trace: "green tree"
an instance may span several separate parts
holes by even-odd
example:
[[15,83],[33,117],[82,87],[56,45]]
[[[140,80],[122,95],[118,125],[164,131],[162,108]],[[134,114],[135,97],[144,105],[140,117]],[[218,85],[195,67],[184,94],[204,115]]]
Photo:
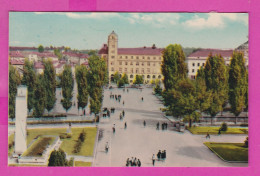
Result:
[[142,76],[143,75],[136,75],[134,80],[133,83],[134,84],[143,84],[144,80]]
[[163,80],[166,91],[173,88],[175,83],[179,80],[181,79],[185,79],[187,76],[187,70],[188,72],[187,66],[185,62],[185,55],[182,49],[181,45],[175,44],[170,44],[164,49],[163,54],[163,61],[161,69],[162,73],[164,77],[164,80]]
[[245,104],[246,100],[247,88],[247,71],[245,65],[245,60],[243,56],[243,53],[239,52],[234,52],[231,60],[229,74],[229,102],[231,106],[231,111],[236,117],[236,119],[243,110],[247,105]]
[[126,84],[130,84],[129,83],[128,77],[126,73],[124,73],[120,79],[117,84],[118,84],[118,87],[122,87]]
[[66,154],[63,150],[59,149],[58,151],[54,150],[51,154],[49,159],[48,166],[73,166],[73,162],[67,160],[66,158]]
[[60,59],[62,59],[63,55],[62,54],[58,48],[54,49],[54,54]]
[[89,56],[96,55],[97,55],[97,51],[95,50],[90,50],[88,53]]
[[18,72],[15,67],[14,67],[11,65],[9,65],[9,93],[8,91],[9,99],[9,107],[8,105],[9,111],[9,118],[14,119],[15,117],[15,100],[17,92],[17,88],[20,83],[20,77]]
[[[204,70],[206,86],[207,86],[207,91],[212,91],[212,100],[209,107],[206,111],[207,113],[211,115],[212,119],[214,118],[217,114],[218,113],[223,110],[223,104],[227,101],[228,97],[228,78],[227,69],[225,65],[224,60],[221,55],[212,56],[212,54],[211,53],[207,59]],[[213,123],[213,122],[211,119],[211,123]]]
[[42,53],[43,51],[44,53],[44,47],[41,45],[39,45],[38,48],[38,52]]
[[65,66],[64,70],[62,74],[61,83],[63,99],[61,101],[64,109],[66,109],[66,113],[71,106],[72,106],[72,102],[73,92],[74,82],[71,67],[69,65],[65,65]]
[[34,101],[34,90],[36,79],[36,75],[34,71],[33,65],[32,61],[31,63],[28,59],[25,59],[24,70],[23,77],[21,83],[22,85],[26,85],[27,87],[28,92],[27,95],[27,107],[29,111],[29,112],[33,109]]
[[46,60],[48,61],[44,61],[44,79],[46,95],[46,108],[48,111],[48,112],[52,110],[55,104],[56,100],[56,75],[55,70],[50,59]]
[[196,89],[194,84],[191,80],[187,79],[182,79],[177,82],[174,89],[167,91],[167,96],[169,97],[168,101],[170,101],[169,109],[172,115],[179,118],[183,118],[184,121],[188,121],[189,123],[190,128],[191,126],[193,121],[197,121],[199,119],[200,115],[197,111],[198,109],[198,105],[196,97]]
[[78,108],[82,108],[82,112],[87,105],[88,101],[88,90],[87,77],[88,71],[85,66],[81,65],[81,66],[76,67],[76,77],[78,92],[77,98],[78,100]]
[[114,83],[118,83],[119,79],[120,81],[120,76],[118,72],[116,71],[113,78],[114,79]]
[[33,115],[36,117],[42,117],[43,114],[46,106],[46,93],[44,83],[44,79],[43,75],[37,75],[36,80],[34,92],[34,100],[33,111]]

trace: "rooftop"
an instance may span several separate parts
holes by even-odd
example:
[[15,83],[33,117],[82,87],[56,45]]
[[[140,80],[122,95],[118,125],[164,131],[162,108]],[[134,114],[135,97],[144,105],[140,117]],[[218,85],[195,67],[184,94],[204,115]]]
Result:
[[233,53],[233,50],[230,49],[230,50],[213,49],[212,49],[200,49],[192,53],[188,56],[188,58],[193,57],[208,57],[210,53],[213,55],[221,55],[223,57],[231,57]]

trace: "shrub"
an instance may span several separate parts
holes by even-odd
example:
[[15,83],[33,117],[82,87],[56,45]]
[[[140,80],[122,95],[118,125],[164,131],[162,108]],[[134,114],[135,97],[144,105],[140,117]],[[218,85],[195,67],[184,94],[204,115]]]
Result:
[[225,122],[223,123],[222,124],[220,128],[220,131],[227,131],[228,127],[226,123]]
[[248,148],[248,136],[244,142],[244,146],[247,148]]
[[59,135],[60,139],[72,138],[71,137],[73,136],[69,133],[63,133]]
[[74,148],[73,153],[76,153],[80,152],[80,151],[82,144],[84,141],[86,137],[86,133],[83,129],[82,133],[80,133],[79,137],[76,144],[75,144]]

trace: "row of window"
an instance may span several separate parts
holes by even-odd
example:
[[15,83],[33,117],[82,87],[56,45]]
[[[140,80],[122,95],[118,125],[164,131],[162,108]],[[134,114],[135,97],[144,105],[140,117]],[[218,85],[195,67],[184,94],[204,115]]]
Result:
[[[119,56],[120,59],[141,59],[145,60],[143,59],[152,60],[152,59],[155,60],[162,60],[162,57],[157,57],[153,56],[155,57],[145,56]],[[112,49],[111,53],[115,53],[114,49],[113,51]],[[115,58],[116,57],[112,55],[111,58]]]
[[[137,74],[141,73],[144,74],[145,73],[145,69],[144,68],[140,69],[139,68],[133,69],[135,68],[129,68],[131,69],[126,68],[122,69],[124,68],[119,68],[119,73],[122,73],[124,70],[124,72],[128,72],[129,71],[131,73],[139,73]],[[151,73],[151,69],[149,68],[147,68],[146,71],[146,73]],[[111,66],[111,71],[115,71],[116,70],[112,67]],[[155,73],[153,69],[152,73]]]
[[[152,64],[149,62],[147,62],[147,66],[152,66],[150,65],[155,66],[158,64],[160,67],[161,63],[162,62],[152,62]],[[145,64],[145,62],[139,62],[141,63],[137,62],[135,64],[137,66],[141,65],[142,66],[146,65]],[[135,62],[129,62],[129,65],[134,65],[134,63]],[[119,61],[119,65],[122,65],[123,62],[121,61]],[[114,65],[114,63],[112,60],[111,65]],[[125,62],[125,65],[128,65],[128,62]]]
[[[147,75],[146,78],[149,79],[152,77],[153,79],[157,79],[156,78],[156,75],[154,75],[150,76],[152,75]],[[134,75],[130,75],[130,79],[134,78]],[[160,79],[161,79],[161,75],[157,75],[159,76],[157,78]],[[145,75],[142,75],[143,78],[145,78]]]
[[[198,67],[202,65],[203,66],[206,64],[204,63],[200,64],[202,63],[197,63],[197,65]],[[195,63],[192,63],[193,68],[195,65]]]

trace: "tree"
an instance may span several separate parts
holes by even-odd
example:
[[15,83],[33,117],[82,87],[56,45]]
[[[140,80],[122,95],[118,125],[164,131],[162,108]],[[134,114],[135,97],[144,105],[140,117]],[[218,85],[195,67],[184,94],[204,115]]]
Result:
[[66,113],[71,106],[72,106],[72,102],[71,100],[73,96],[73,90],[74,84],[72,72],[71,67],[69,65],[65,65],[64,72],[63,70],[62,76],[61,83],[63,99],[61,101],[63,106],[66,111]]
[[66,154],[63,150],[59,149],[58,151],[54,150],[51,154],[49,160],[48,166],[73,166],[73,162],[67,160],[66,158]]
[[134,84],[143,84],[144,81],[142,75],[136,75],[134,80],[133,83]]
[[167,91],[167,95],[169,103],[169,109],[172,115],[176,117],[181,118],[180,117],[184,119],[184,121],[189,121],[189,125],[191,128],[192,122],[192,121],[196,121],[199,119],[200,115],[197,111],[198,107],[198,104],[196,98],[196,92],[194,83],[190,81],[192,80],[186,79],[182,79],[177,82],[174,89]]
[[[206,86],[207,86],[207,91],[212,91],[211,98],[212,96],[212,100],[209,107],[206,111],[207,113],[211,115],[212,118],[216,116],[219,112],[223,110],[223,104],[227,101],[228,97],[228,78],[227,69],[225,65],[224,60],[221,55],[212,56],[212,54],[210,54],[207,59],[204,70]],[[212,119],[210,123],[213,123]]]
[[34,90],[36,79],[36,75],[33,68],[33,63],[31,62],[27,59],[25,59],[24,70],[23,77],[21,83],[22,85],[26,85],[28,90],[27,97],[27,107],[29,111],[29,112],[33,109],[34,99]]
[[38,52],[42,53],[43,51],[44,53],[44,47],[41,45],[39,45],[38,48]]
[[126,84],[129,84],[128,77],[126,73],[124,73],[120,79],[117,84],[118,84],[118,87],[122,87]]
[[15,67],[14,67],[11,65],[9,65],[9,93],[8,91],[9,98],[8,96],[9,100],[9,107],[8,105],[9,111],[9,118],[14,119],[15,117],[15,100],[17,92],[17,88],[20,83],[20,77],[18,72]]
[[42,117],[43,114],[46,106],[46,93],[44,83],[44,79],[43,75],[38,75],[36,78],[36,80],[34,92],[34,100],[33,111],[33,115],[36,117]]
[[58,48],[55,48],[54,50],[54,54],[60,59],[62,59],[63,55],[62,54]]
[[76,77],[78,92],[77,98],[78,100],[78,108],[82,108],[82,112],[87,105],[88,101],[88,91],[87,76],[88,72],[85,66],[81,65],[81,66],[76,67]]
[[243,53],[239,52],[234,52],[231,61],[229,73],[229,102],[231,106],[231,111],[236,117],[236,119],[246,106],[246,96],[248,87],[247,82],[247,71],[245,65],[245,60],[243,56]]
[[88,53],[89,56],[96,55],[97,55],[97,51],[95,50],[90,50]]
[[182,49],[181,45],[175,44],[170,44],[164,49],[163,54],[163,63],[161,69],[162,73],[164,77],[164,80],[163,80],[166,91],[173,88],[175,83],[180,79],[185,79],[187,76],[187,70],[188,72],[187,66],[185,62],[185,55]]
[[55,70],[50,59],[46,60],[48,61],[44,61],[44,79],[46,95],[46,108],[48,111],[48,112],[52,110],[55,104],[56,100],[56,75]]
[[114,83],[118,83],[119,79],[120,81],[120,76],[118,72],[116,71],[113,78],[114,79]]

